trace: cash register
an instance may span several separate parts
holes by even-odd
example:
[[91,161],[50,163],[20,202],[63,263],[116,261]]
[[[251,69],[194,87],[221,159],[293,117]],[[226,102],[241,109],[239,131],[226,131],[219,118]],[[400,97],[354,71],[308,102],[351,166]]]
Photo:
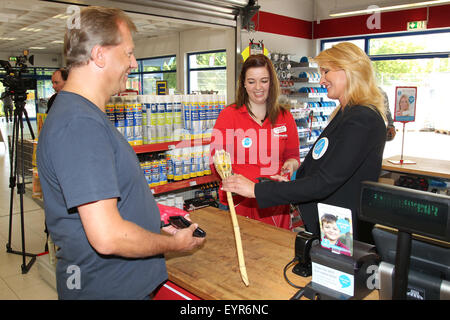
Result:
[[373,235],[377,251],[381,258],[378,271],[380,292],[380,299],[437,300],[450,300],[450,225],[449,212],[450,196],[443,195],[373,182],[362,182],[359,218],[376,224],[373,230]]

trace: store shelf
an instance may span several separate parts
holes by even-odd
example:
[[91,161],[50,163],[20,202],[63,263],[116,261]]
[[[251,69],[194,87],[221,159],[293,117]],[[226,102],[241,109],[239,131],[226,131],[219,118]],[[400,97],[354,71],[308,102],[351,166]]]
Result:
[[317,69],[318,68],[318,64],[317,63],[301,62],[290,61],[291,67],[292,68],[313,68]]
[[153,194],[159,194],[173,191],[191,187],[208,183],[215,182],[219,180],[219,177],[215,174],[199,177],[183,180],[175,182],[171,182],[164,185],[156,186],[157,187],[152,187],[151,190]]
[[296,83],[311,83],[316,84],[320,83],[320,79],[303,78],[291,78],[290,80]]
[[296,92],[291,92],[291,94],[290,96],[294,97],[311,98],[323,98],[327,97],[327,93],[314,93]]
[[134,151],[138,154],[154,152],[171,150],[177,148],[182,148],[186,147],[195,146],[206,145],[211,143],[211,139],[194,139],[190,140],[185,140],[166,142],[163,143],[149,144],[137,146],[133,146]]

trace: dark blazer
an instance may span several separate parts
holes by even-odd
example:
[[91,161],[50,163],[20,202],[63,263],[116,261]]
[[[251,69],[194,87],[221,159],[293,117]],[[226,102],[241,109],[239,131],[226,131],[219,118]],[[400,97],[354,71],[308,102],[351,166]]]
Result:
[[[255,188],[255,193],[258,204],[261,208],[277,205],[291,203],[298,204],[307,231],[320,235],[317,203],[323,203],[351,209],[353,220],[354,238],[361,241],[372,242],[369,224],[362,223],[356,219],[359,206],[359,200],[362,180],[377,181],[381,170],[382,159],[386,137],[386,127],[384,121],[377,111],[363,106],[351,106],[339,111],[324,130],[308,154],[296,173],[296,180],[288,182],[274,182],[256,183]],[[319,153],[321,143],[323,155]]]
[[47,103],[47,109],[46,114],[47,112],[47,115],[50,110],[52,106],[57,95],[57,93],[54,93],[49,99]]

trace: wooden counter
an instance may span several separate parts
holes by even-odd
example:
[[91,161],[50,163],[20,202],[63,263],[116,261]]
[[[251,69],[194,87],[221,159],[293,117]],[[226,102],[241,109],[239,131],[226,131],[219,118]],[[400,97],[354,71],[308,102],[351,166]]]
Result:
[[388,171],[409,174],[422,175],[432,177],[450,179],[450,161],[423,158],[408,156],[403,156],[403,160],[411,160],[417,162],[414,164],[394,164],[388,161],[391,160],[400,160],[401,155],[399,155],[382,160],[382,169]]
[[[247,271],[250,283],[248,287],[242,282],[239,270],[234,236],[231,219],[229,212],[210,207],[191,212],[191,220],[198,223],[200,227],[206,231],[207,237],[203,246],[189,253],[172,253],[166,255],[169,280],[199,297],[208,300],[289,300],[298,290],[287,283],[283,275],[283,269],[294,257],[294,249],[296,233],[282,229],[254,220],[238,216]],[[311,278],[304,278],[292,273],[292,265],[287,271],[287,277],[293,283],[299,286],[304,286],[310,282]],[[369,295],[374,299],[378,299],[378,291],[375,295]]]

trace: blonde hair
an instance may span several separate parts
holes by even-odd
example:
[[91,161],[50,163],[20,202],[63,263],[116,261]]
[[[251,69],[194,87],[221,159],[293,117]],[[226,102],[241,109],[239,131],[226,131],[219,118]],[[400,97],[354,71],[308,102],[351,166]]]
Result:
[[119,22],[125,23],[131,32],[137,32],[136,27],[132,21],[122,10],[113,8],[107,8],[95,6],[90,6],[81,10],[80,15],[80,28],[72,28],[67,30],[64,39],[64,53],[66,60],[67,68],[79,66],[87,64],[91,57],[91,51],[95,45],[106,46],[113,46],[117,45],[122,41],[119,29]]
[[345,72],[347,80],[347,86],[344,95],[344,99],[347,103],[336,108],[331,116],[332,117],[342,108],[358,105],[365,106],[377,110],[380,114],[382,118],[386,121],[384,98],[377,85],[371,60],[361,49],[352,43],[348,42],[343,42],[323,51],[313,59],[321,67],[333,70],[340,69]]

